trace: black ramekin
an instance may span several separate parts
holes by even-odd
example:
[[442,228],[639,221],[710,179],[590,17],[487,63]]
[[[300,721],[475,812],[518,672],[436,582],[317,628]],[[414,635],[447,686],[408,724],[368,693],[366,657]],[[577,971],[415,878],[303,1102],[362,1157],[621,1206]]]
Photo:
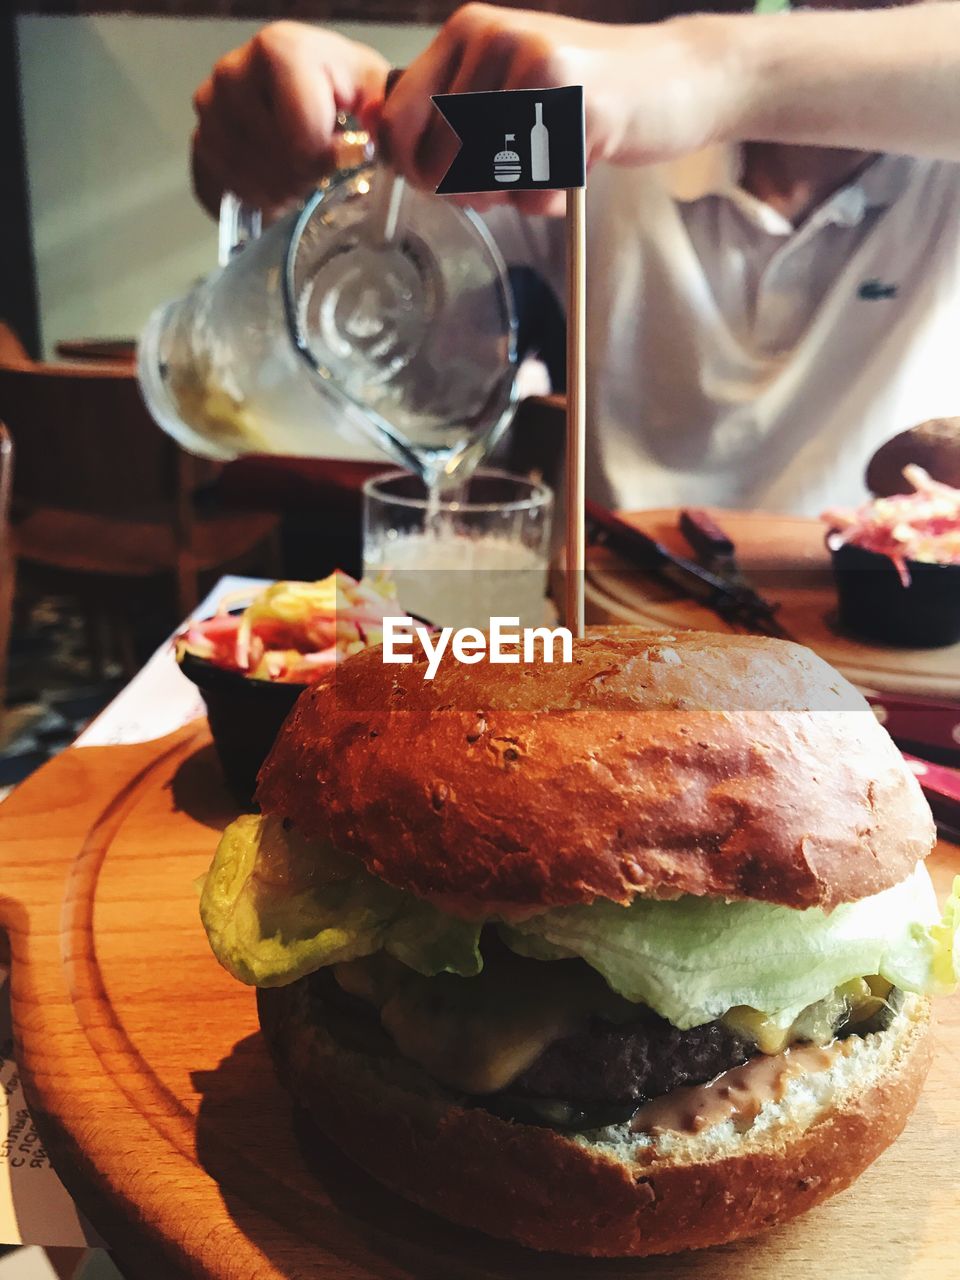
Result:
[[960,641],[960,566],[907,561],[910,585],[903,585],[896,566],[888,556],[848,543],[840,543],[838,534],[833,530],[827,537],[838,596],[838,614],[841,627],[855,636],[893,646],[916,648],[944,647]]
[[184,675],[197,685],[203,698],[214,743],[226,780],[237,800],[247,808],[252,807],[257,775],[285,719],[308,684],[261,680],[221,667],[188,652],[183,654],[179,664]]

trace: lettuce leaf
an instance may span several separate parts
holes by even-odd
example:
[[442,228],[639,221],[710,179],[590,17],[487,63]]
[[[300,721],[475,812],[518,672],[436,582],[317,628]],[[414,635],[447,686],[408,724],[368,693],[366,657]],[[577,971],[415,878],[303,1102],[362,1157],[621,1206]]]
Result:
[[466,922],[444,915],[434,907],[375,878],[354,859],[323,843],[307,842],[284,830],[280,820],[245,814],[225,830],[201,893],[200,912],[212,948],[220,963],[243,983],[261,986],[283,985],[323,967],[385,950],[410,968],[430,977],[445,970],[472,977],[483,967],[478,946],[481,922]]
[[929,952],[930,968],[933,980],[931,994],[952,994],[960,983],[960,874],[954,878],[951,892],[945,905],[941,920],[929,932]]
[[615,991],[630,1001],[645,1003],[682,1030],[716,1019],[734,1006],[746,1005],[787,1026],[807,1007],[853,978],[877,974],[907,991],[935,994],[952,990],[958,979],[957,935],[960,930],[960,876],[941,921],[933,886],[922,863],[905,882],[860,902],[841,905],[828,914],[816,908],[800,911],[764,903],[685,897],[673,901],[637,900],[625,907],[606,901],[558,909],[501,928],[502,937],[513,950],[541,959],[580,956],[603,976]]
[[241,981],[261,986],[283,985],[320,968],[384,951],[426,977],[447,971],[467,978],[481,972],[480,933],[484,923],[495,925],[512,951],[541,960],[581,957],[627,1000],[647,1005],[682,1030],[710,1021],[738,1005],[753,1008],[785,1029],[804,1010],[852,979],[877,974],[907,991],[940,994],[954,990],[960,976],[960,876],[941,917],[928,873],[922,864],[899,886],[828,913],[815,909],[800,911],[765,903],[686,897],[671,901],[637,899],[627,907],[601,900],[586,906],[553,909],[520,922],[462,921],[368,873],[356,859],[326,843],[303,841],[276,819],[245,815],[226,829],[201,893],[201,916],[217,959]]

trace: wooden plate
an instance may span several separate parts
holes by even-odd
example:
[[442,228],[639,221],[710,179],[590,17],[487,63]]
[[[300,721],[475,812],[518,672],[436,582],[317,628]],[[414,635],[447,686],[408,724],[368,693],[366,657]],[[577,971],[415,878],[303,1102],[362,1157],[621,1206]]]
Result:
[[[824,543],[824,527],[821,522],[797,517],[715,510],[715,516],[737,545],[740,563],[751,584],[771,599],[781,602],[780,620],[796,639],[815,650],[856,684],[880,691],[960,700],[960,645],[930,650],[895,649],[867,643],[840,633],[834,627],[835,596],[829,558]],[[587,621],[591,623],[631,622],[658,628],[728,629],[718,616],[653,579],[632,570],[608,552],[594,548],[589,552],[585,588]],[[692,555],[677,528],[677,510],[653,510],[625,514],[625,519],[681,555]]]
[[[70,750],[39,772],[0,807],[1,919],[11,939],[13,1009],[27,1094],[48,1149],[66,1185],[112,1248],[129,1280],[323,1278],[327,1280],[519,1280],[524,1277],[732,1280],[835,1274],[847,1280],[944,1280],[955,1273],[960,1216],[960,1098],[955,1081],[960,1045],[960,999],[940,1002],[937,1058],[923,1098],[903,1138],[850,1190],[825,1206],[756,1242],[652,1261],[594,1262],[534,1254],[452,1227],[382,1191],[294,1117],[289,1100],[275,1081],[257,1029],[253,993],[233,981],[212,959],[198,917],[194,881],[209,863],[219,832],[234,813],[222,787],[204,727],[193,726],[153,745]],[[941,891],[960,864],[960,850],[940,845],[931,865]]]

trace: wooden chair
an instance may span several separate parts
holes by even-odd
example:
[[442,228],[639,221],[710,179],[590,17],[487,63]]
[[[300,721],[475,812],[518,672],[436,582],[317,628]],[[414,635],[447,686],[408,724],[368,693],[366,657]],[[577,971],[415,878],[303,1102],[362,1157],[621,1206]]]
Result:
[[32,363],[31,358],[15,330],[4,320],[0,320],[0,366],[22,367]]
[[13,460],[13,448],[11,439],[4,426],[0,422],[0,724],[2,724],[6,697],[8,655],[12,616],[15,579],[15,557],[13,553],[9,518]]
[[[199,601],[199,576],[228,570],[273,571],[277,519],[272,514],[205,511],[197,495],[219,469],[182,452],[152,421],[141,399],[130,367],[37,365],[0,369],[0,419],[6,422],[16,449],[17,465],[13,489],[14,545],[18,562],[41,576],[45,588],[64,591],[79,598],[87,615],[115,622],[129,636],[133,598],[171,588],[178,616],[186,616]],[[124,664],[130,667],[128,644]]]

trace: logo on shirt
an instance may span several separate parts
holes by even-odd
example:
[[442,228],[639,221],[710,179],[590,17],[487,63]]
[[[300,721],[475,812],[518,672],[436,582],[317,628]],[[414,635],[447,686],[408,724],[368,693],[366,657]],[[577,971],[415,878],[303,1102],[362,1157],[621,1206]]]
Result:
[[887,283],[877,279],[868,279],[861,284],[858,291],[858,298],[865,300],[882,300],[895,298],[899,287],[893,283]]

